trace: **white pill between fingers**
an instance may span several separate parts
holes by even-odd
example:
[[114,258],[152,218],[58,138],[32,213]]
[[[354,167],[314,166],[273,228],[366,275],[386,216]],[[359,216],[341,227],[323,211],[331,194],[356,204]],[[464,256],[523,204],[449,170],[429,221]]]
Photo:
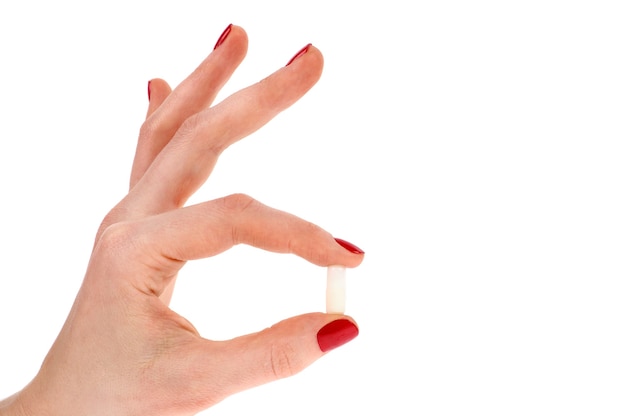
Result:
[[346,296],[346,268],[343,266],[334,265],[327,268],[326,308],[326,313],[343,314],[345,313]]

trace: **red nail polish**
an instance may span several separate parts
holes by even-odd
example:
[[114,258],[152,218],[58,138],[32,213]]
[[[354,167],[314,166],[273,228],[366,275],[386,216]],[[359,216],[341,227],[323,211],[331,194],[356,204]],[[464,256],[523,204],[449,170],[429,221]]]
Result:
[[298,58],[305,54],[308,50],[312,44],[310,43],[303,48],[294,55],[289,61],[286,65],[287,66],[288,66],[292,63]]
[[335,237],[335,241],[344,248],[352,253],[357,254],[364,254],[364,251],[358,247],[353,244],[342,239],[336,238]]
[[218,47],[224,42],[231,31],[232,27],[232,23],[231,25],[230,23],[220,36],[216,43],[214,47],[214,50]]
[[150,101],[151,95],[151,81],[152,83],[151,79],[148,83],[147,88],[148,98]]
[[345,344],[353,339],[358,335],[359,331],[357,326],[349,320],[345,319],[340,319],[331,322],[322,327],[317,334],[318,344],[322,352],[326,352]]

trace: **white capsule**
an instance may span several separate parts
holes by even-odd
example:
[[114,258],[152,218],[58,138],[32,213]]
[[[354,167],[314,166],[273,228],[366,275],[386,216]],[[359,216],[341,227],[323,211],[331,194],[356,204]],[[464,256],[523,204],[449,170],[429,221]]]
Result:
[[334,265],[327,268],[327,278],[326,301],[326,312],[334,314],[345,314],[346,294],[346,268],[343,266]]

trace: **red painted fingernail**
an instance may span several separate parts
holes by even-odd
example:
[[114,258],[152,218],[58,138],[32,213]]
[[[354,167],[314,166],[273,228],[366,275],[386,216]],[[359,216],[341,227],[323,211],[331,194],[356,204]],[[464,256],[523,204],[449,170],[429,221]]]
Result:
[[153,81],[149,81],[148,83],[147,90],[148,94],[148,98],[150,101],[151,93],[151,82]]
[[309,43],[294,55],[289,61],[286,65],[287,66],[288,66],[292,63],[298,58],[305,54],[308,50],[312,44],[310,43]]
[[222,33],[216,43],[214,47],[214,50],[222,44],[226,39],[231,31],[232,27],[232,24],[229,24],[225,30]]
[[364,254],[364,251],[358,247],[353,244],[342,239],[336,238],[335,237],[335,241],[344,248],[352,253],[357,254]]
[[359,332],[358,328],[352,321],[345,319],[340,319],[331,322],[322,327],[317,334],[318,344],[322,352],[326,352],[345,344],[355,338]]

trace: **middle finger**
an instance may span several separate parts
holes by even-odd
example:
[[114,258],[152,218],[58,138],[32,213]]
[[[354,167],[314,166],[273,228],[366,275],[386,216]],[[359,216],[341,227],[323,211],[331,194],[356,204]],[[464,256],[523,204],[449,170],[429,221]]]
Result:
[[167,98],[154,113],[149,116],[142,126],[140,131],[135,158],[131,174],[131,188],[139,181],[156,157],[172,138],[185,120],[209,106],[224,85],[244,58],[247,51],[247,36],[244,30],[237,26],[229,25],[220,38],[221,42],[212,52]]
[[128,203],[141,210],[140,215],[150,215],[181,207],[209,176],[221,152],[230,145],[257,130],[304,95],[317,81],[321,75],[323,60],[321,53],[314,46],[309,46],[301,56],[287,66],[277,71],[262,81],[232,95],[217,105],[199,112],[186,120],[170,142],[156,158],[145,174],[128,196]]

